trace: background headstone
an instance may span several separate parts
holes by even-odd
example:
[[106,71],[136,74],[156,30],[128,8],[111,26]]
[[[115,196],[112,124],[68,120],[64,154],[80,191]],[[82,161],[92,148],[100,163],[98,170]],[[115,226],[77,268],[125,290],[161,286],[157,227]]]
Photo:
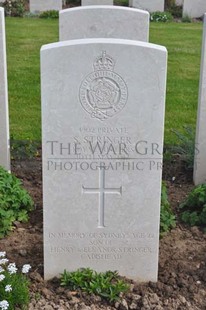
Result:
[[93,5],[113,5],[113,0],[81,0],[81,4],[82,6]]
[[8,97],[7,74],[6,50],[5,25],[4,14],[4,9],[0,7],[0,165],[4,167],[5,169],[10,170],[10,153],[9,130],[9,123],[8,102]]
[[184,1],[185,0],[175,0],[175,4],[179,6],[182,6]]
[[158,268],[159,231],[163,139],[167,52],[164,47],[138,41],[115,39],[84,39],[60,42],[44,46],[41,51],[42,124],[44,216],[44,257],[45,279],[53,278],[65,269],[72,271],[82,267],[90,267],[97,271],[118,270],[120,274],[140,281],[156,281]]
[[55,10],[59,11],[62,10],[62,0],[30,0],[30,12],[35,14],[36,13],[42,12],[44,11]]
[[183,16],[187,15],[188,16],[192,18],[197,18],[203,16],[206,11],[206,1],[204,0],[184,0],[183,9]]
[[134,8],[146,10],[150,12],[160,11],[164,11],[164,0],[129,0],[129,6]]
[[206,183],[206,14],[204,17],[203,39],[202,46],[201,67],[200,76],[199,92],[198,107],[198,111],[196,131],[196,148],[194,166],[194,181],[195,185]]
[[144,41],[148,41],[149,37],[149,13],[145,11],[136,9],[126,8],[118,6],[90,6],[86,7],[79,7],[60,11],[59,18],[59,33],[60,41],[75,39],[90,38],[116,38],[136,40]]

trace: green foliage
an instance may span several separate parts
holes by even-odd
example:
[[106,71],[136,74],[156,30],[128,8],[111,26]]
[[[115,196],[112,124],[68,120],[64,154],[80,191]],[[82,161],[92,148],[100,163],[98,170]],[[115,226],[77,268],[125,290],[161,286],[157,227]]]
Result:
[[122,279],[120,279],[117,272],[108,271],[104,273],[98,273],[88,268],[79,269],[74,272],[67,272],[66,269],[62,275],[61,273],[61,285],[69,288],[75,290],[79,289],[88,293],[98,295],[112,302],[118,300],[120,296],[120,293],[123,293],[127,291],[129,287]]
[[[16,309],[28,309],[29,297],[29,281],[25,273],[20,272],[18,270],[15,263],[9,264],[8,259],[2,256],[6,254],[4,252],[0,252],[1,256],[0,257],[0,271],[1,269],[0,278],[1,276],[0,283],[0,303],[1,309],[15,310]],[[1,303],[6,303],[8,307],[3,307]],[[31,267],[30,265],[25,265],[29,267],[27,273]]]
[[156,11],[158,12],[154,12],[150,14],[150,21],[157,22],[167,22],[172,21],[173,17],[172,17],[171,13],[167,12],[162,12]]
[[167,12],[171,13],[172,16],[176,18],[181,18],[182,16],[182,6],[176,5],[176,4],[175,0],[166,0],[165,3],[165,7]]
[[179,206],[181,213],[181,217],[182,221],[190,225],[191,226],[199,225],[206,226],[206,184],[204,184],[196,187],[192,190],[185,201]]
[[185,23],[191,23],[192,21],[191,17],[189,15],[185,14],[182,18],[182,22]]
[[161,236],[168,232],[169,232],[170,229],[175,227],[176,225],[176,220],[175,216],[172,211],[168,200],[167,189],[165,184],[163,181],[162,185],[161,198],[161,203],[160,222],[160,234]]
[[67,0],[65,1],[66,5],[77,6],[81,6],[81,0]]
[[6,16],[21,17],[23,17],[25,10],[25,1],[23,0],[5,0],[2,6],[4,7]]
[[37,19],[38,17],[38,15],[34,13],[32,13],[28,11],[27,10],[24,14],[24,18],[32,18]]
[[170,8],[171,6],[175,5],[175,0],[165,0],[165,5],[166,9]]
[[[22,307],[20,309],[26,309],[26,307],[24,308],[23,307],[29,304],[29,282],[27,278],[24,275],[20,274],[16,274],[11,277],[7,272],[6,274],[6,280],[0,282],[0,291],[1,299],[3,300],[7,300],[10,306],[8,309],[11,310],[15,310],[17,305]],[[8,283],[13,287],[12,293],[8,293],[4,291],[4,284],[5,286],[7,282]]]
[[114,5],[125,6],[129,6],[129,1],[127,0],[114,0]]
[[183,127],[184,131],[183,133],[182,133],[176,130],[171,130],[174,132],[178,139],[179,144],[177,146],[173,147],[173,152],[175,152],[179,155],[181,159],[185,164],[185,168],[188,170],[189,170],[193,169],[194,163],[194,158],[195,152],[198,152],[198,150],[199,149],[195,148],[195,135],[194,131],[191,127],[185,126]]
[[182,8],[183,10],[182,6],[178,6],[174,4],[173,4],[168,8],[168,12],[169,12],[171,13],[173,17],[177,18],[181,18],[182,16]]
[[19,221],[24,222],[28,221],[28,211],[32,211],[34,202],[33,204],[32,198],[29,195],[26,190],[22,188],[21,181],[1,167],[0,168],[0,238],[5,236],[8,232],[12,230],[13,226],[12,225],[14,221]]
[[41,18],[50,19],[58,19],[59,17],[59,12],[55,10],[47,10],[49,11],[45,11],[39,14],[40,19]]
[[39,156],[38,148],[40,144],[40,142],[38,141],[33,141],[28,139],[26,140],[17,140],[12,137],[11,136],[10,143],[11,151],[11,155],[12,159],[25,159],[23,158],[31,159],[35,157]]

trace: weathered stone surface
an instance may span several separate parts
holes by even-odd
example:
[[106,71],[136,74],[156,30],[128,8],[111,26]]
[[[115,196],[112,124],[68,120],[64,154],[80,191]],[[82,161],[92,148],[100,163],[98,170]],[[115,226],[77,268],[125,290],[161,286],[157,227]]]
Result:
[[81,0],[81,5],[83,6],[98,5],[113,5],[113,0]]
[[142,9],[146,10],[150,12],[160,11],[164,11],[164,0],[129,0],[129,4],[130,6],[135,8]]
[[33,13],[37,13],[45,11],[54,10],[60,11],[62,8],[62,0],[30,0],[30,12]]
[[0,166],[3,166],[5,169],[10,170],[10,154],[9,131],[9,123],[8,102],[8,96],[7,73],[6,49],[5,24],[4,13],[4,9],[0,7]]
[[175,0],[175,4],[179,6],[182,6],[184,1],[185,0]]
[[126,8],[118,6],[90,6],[86,7],[79,7],[60,11],[59,20],[59,33],[60,41],[75,39],[92,38],[115,38],[137,40],[144,41],[148,41],[149,35],[149,13],[145,11],[136,9]]
[[202,48],[201,66],[200,75],[199,93],[198,106],[197,124],[196,128],[196,148],[194,166],[194,182],[196,185],[206,183],[206,120],[206,65],[206,15],[205,13],[204,20]]
[[44,258],[45,278],[48,279],[61,273],[64,269],[73,270],[83,267],[90,267],[96,271],[118,270],[120,274],[140,281],[157,281],[159,230],[163,138],[167,51],[164,47],[138,41],[115,39],[84,39],[60,42],[42,47],[41,54],[43,158],[44,224]]
[[187,15],[192,18],[197,18],[203,16],[206,11],[206,1],[204,0],[184,0],[183,9],[183,16],[186,15]]

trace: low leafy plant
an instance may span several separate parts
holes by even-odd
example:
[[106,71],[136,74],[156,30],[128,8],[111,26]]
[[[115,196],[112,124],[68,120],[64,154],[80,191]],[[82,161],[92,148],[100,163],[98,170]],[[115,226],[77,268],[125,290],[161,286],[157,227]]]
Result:
[[10,141],[11,154],[11,158],[14,159],[20,160],[21,159],[31,159],[35,157],[39,156],[38,147],[39,149],[40,143],[40,142],[27,139],[28,140],[16,140],[12,135]]
[[23,16],[25,12],[25,1],[23,0],[5,0],[2,6],[4,7],[6,16],[20,17],[24,17]]
[[169,11],[173,17],[178,18],[182,18],[182,10],[183,10],[182,6],[177,6],[176,4],[172,4],[168,9],[168,13]]
[[192,21],[191,17],[188,15],[184,14],[182,18],[182,22],[185,23],[191,23]]
[[98,273],[94,271],[89,268],[83,268],[73,272],[67,272],[66,269],[62,275],[61,273],[61,285],[69,288],[73,290],[77,290],[79,289],[88,293],[98,295],[110,301],[111,302],[115,301],[119,299],[121,293],[125,293],[129,288],[128,284],[121,279],[119,277],[117,272],[108,271],[103,273]]
[[24,18],[38,18],[38,15],[34,13],[32,13],[28,11],[24,13]]
[[22,188],[21,181],[13,175],[7,172],[4,168],[0,167],[0,238],[4,237],[7,233],[13,229],[13,222],[16,221],[24,222],[28,221],[28,212],[32,210],[34,204],[32,199],[26,190]]
[[127,6],[125,7],[129,6],[129,0],[115,0],[114,3],[114,5],[125,6]]
[[172,21],[173,17],[172,17],[171,13],[167,12],[160,12],[159,11],[151,13],[150,17],[150,21],[157,22],[167,22]]
[[178,5],[177,5],[175,0],[165,0],[165,7],[167,12],[171,13],[172,16],[176,18],[181,18],[182,16],[182,8],[183,10],[182,6]]
[[175,5],[175,0],[165,0],[165,8],[167,9],[174,5]]
[[185,126],[183,127],[184,131],[183,133],[182,133],[178,131],[174,130],[173,131],[176,135],[179,141],[177,142],[179,143],[178,145],[173,147],[173,152],[174,152],[179,155],[181,159],[185,164],[185,166],[186,170],[190,170],[193,169],[194,163],[194,156],[196,151],[198,154],[198,150],[195,146],[195,135],[194,131],[191,127]]
[[81,6],[81,0],[65,0],[65,4],[67,5],[74,6]]
[[58,19],[59,17],[59,12],[55,10],[47,10],[49,11],[45,11],[39,14],[40,19],[41,18],[50,19]]
[[29,281],[26,275],[29,271],[31,267],[29,264],[25,264],[22,268],[20,273],[18,270],[15,263],[9,263],[9,261],[6,257],[6,252],[0,252],[0,310],[15,310],[17,307],[21,309],[26,309],[29,302]]
[[171,209],[170,204],[168,200],[168,198],[166,185],[163,181],[162,185],[161,198],[161,203],[160,222],[160,234],[161,236],[170,231],[170,229],[174,228],[176,225],[176,218]]
[[185,201],[181,204],[180,204],[179,208],[181,213],[181,217],[182,221],[190,225],[190,226],[194,226],[198,225],[206,227],[206,184],[201,184],[203,185],[199,185],[192,190]]

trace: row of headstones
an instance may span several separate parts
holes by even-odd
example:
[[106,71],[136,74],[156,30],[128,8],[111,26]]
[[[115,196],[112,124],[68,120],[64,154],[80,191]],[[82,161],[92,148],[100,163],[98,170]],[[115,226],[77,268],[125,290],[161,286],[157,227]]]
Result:
[[[202,16],[206,10],[206,0],[176,0],[176,5],[183,5],[183,16],[187,15],[192,18],[197,18]],[[129,6],[132,7],[146,10],[150,12],[160,11],[163,12],[165,7],[165,0],[129,0]],[[39,0],[30,0],[30,11],[33,13],[50,10],[62,10],[62,0],[49,0],[45,1]],[[89,0],[82,0],[81,4],[84,6],[87,5],[113,5],[113,0],[95,0],[97,1]]]
[[[60,42],[44,46],[41,51],[42,126],[44,215],[44,240],[45,278],[50,278],[59,274],[63,269],[74,270],[80,267],[91,267],[96,270],[118,270],[122,275],[142,281],[157,281],[160,200],[161,186],[161,171],[163,140],[167,53],[166,48],[148,43],[149,23],[149,14],[144,11],[119,7],[86,7],[65,10],[60,12]],[[1,86],[0,91],[2,118],[1,143],[5,140],[5,145],[1,146],[1,161],[9,169],[7,88],[4,19],[3,9],[0,9],[1,24],[0,45],[2,59],[0,63]],[[203,92],[199,112],[198,139],[205,142],[205,97]],[[200,156],[206,158],[206,149],[204,155],[201,149]],[[202,81],[204,81],[204,69],[202,69]],[[201,168],[201,173],[205,165],[205,160]],[[203,65],[205,50],[203,49]]]
[[[206,1],[204,0],[176,0],[175,3],[179,6],[183,6],[183,10],[182,15],[184,16],[188,16],[192,18],[198,18],[203,16],[206,11]],[[163,0],[155,0],[157,1],[149,0],[129,0],[129,3],[131,7],[148,10],[149,12],[160,11],[164,11],[165,7],[165,1]]]
[[[39,0],[30,0],[30,12],[35,14],[36,13],[37,13],[50,10],[55,10],[59,11],[63,9],[62,8],[64,1],[60,0],[49,0],[45,1]],[[82,6],[93,5],[95,1],[96,6],[97,5],[113,5],[113,0],[95,0],[97,1],[89,0],[81,0],[81,4]]]
[[[187,15],[192,18],[197,18],[202,16],[206,10],[206,0],[176,0],[176,5],[183,5],[183,16]],[[39,0],[30,0],[30,13],[37,13],[50,10],[55,10],[59,11],[62,10],[63,0],[49,0],[45,1]],[[129,6],[134,8],[146,10],[150,12],[160,11],[163,12],[165,8],[165,0],[129,0]],[[94,5],[113,5],[113,0],[95,0],[97,1],[89,0],[81,0],[81,6]],[[1,3],[5,0],[0,0]]]
[[[175,3],[179,6],[183,6],[183,11],[182,15],[184,16],[188,16],[192,18],[198,18],[203,16],[206,11],[206,1],[204,0],[176,0]],[[165,8],[165,1],[163,0],[129,0],[129,6],[131,7],[135,7],[135,8],[148,10],[150,12],[161,11],[163,12]]]
[[[32,13],[36,13],[49,10],[56,10],[60,11],[62,8],[62,4],[63,4],[62,0],[49,0],[45,1],[39,0],[30,0],[30,12]],[[129,6],[132,7],[140,9],[145,9],[149,11],[149,12],[160,11],[164,11],[164,1],[166,0],[129,0]],[[95,0],[97,1],[91,0],[81,0],[81,4],[82,6],[93,5],[113,5],[113,0]]]

